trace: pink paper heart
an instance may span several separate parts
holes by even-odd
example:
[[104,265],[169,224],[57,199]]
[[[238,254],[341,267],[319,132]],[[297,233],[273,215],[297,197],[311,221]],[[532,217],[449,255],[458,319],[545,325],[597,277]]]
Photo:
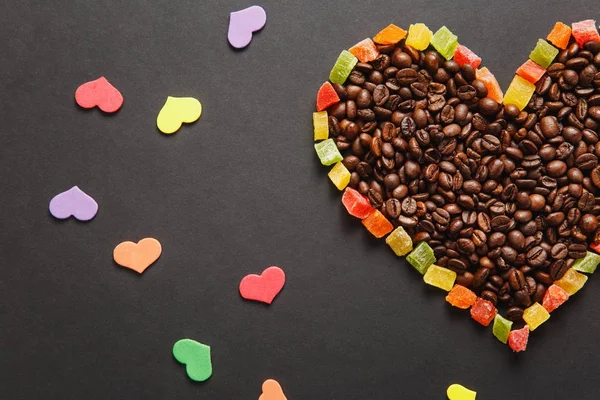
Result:
[[251,42],[253,33],[263,28],[266,22],[266,12],[261,6],[252,6],[248,8],[230,13],[230,20],[228,34],[229,43],[236,48],[244,48]]

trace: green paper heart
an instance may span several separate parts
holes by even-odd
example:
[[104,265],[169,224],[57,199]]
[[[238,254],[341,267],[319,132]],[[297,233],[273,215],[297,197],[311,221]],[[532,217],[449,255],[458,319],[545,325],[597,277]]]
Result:
[[181,339],[174,344],[172,352],[176,360],[181,363],[186,365],[186,372],[189,378],[195,381],[206,381],[212,374],[212,368],[210,346],[203,344],[191,339]]

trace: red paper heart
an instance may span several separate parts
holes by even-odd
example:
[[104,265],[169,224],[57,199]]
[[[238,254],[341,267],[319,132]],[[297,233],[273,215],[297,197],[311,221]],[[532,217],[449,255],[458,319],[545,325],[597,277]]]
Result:
[[271,266],[263,271],[262,275],[251,274],[244,277],[240,283],[239,290],[242,297],[248,300],[254,300],[263,302],[270,304],[284,286],[285,282],[285,274],[283,270],[275,266]]
[[120,109],[123,103],[123,97],[119,91],[112,85],[108,81],[105,77],[101,77],[96,80],[85,83],[78,87],[75,93],[75,99],[78,105],[84,108],[92,108],[97,106],[103,111],[107,113],[113,113]]

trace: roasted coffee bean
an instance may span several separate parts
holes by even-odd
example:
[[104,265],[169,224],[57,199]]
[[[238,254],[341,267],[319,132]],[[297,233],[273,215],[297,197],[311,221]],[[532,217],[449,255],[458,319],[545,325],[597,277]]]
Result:
[[478,288],[482,286],[483,286],[490,274],[490,270],[491,269],[482,267],[477,270],[474,275],[472,284],[474,288]]
[[568,251],[567,246],[563,243],[556,243],[552,248],[550,252],[550,254],[552,258],[557,260],[559,259],[563,259],[567,257]]
[[521,320],[522,319],[524,310],[522,308],[515,306],[513,306],[508,309],[505,314],[506,318],[510,320],[511,321],[517,322]]
[[401,210],[401,205],[400,201],[394,198],[391,198],[385,201],[385,208],[387,216],[392,219],[398,218],[400,216]]
[[568,246],[568,257],[575,259],[577,259],[585,257],[587,249],[587,245],[577,243],[573,243]]
[[549,274],[552,280],[557,280],[563,277],[566,272],[569,268],[566,263],[565,260],[561,259],[560,260],[554,261],[550,266],[549,270]]
[[370,202],[373,207],[378,208],[383,204],[383,198],[380,193],[372,189],[369,189],[367,196]]
[[525,288],[526,282],[525,277],[521,271],[517,269],[512,269],[509,271],[508,280],[509,284],[512,290],[516,291],[521,290]]
[[527,256],[527,263],[531,266],[535,268],[542,266],[545,262],[547,258],[546,250],[539,246],[535,246],[530,249],[527,253],[526,258]]
[[411,197],[407,197],[402,201],[401,208],[402,214],[403,214],[407,216],[411,216],[415,214],[417,210],[417,202]]
[[500,215],[493,218],[492,217],[491,224],[491,228],[495,231],[501,232],[505,233],[508,232],[513,223],[513,220],[508,217],[504,215]]

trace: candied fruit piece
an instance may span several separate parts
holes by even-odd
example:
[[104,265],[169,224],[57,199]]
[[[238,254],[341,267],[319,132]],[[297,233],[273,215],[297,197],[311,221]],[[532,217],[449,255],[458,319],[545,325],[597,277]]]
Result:
[[482,325],[487,327],[491,322],[494,318],[497,313],[497,310],[493,304],[489,301],[478,297],[475,302],[470,311],[471,317]]
[[367,228],[368,231],[377,238],[381,238],[393,230],[393,226],[379,210],[375,209],[372,213],[364,219],[362,221],[363,225]]
[[358,43],[349,49],[350,53],[357,57],[360,62],[366,63],[374,60],[378,57],[379,53],[373,41],[369,38],[367,38]]
[[456,284],[448,294],[446,297],[446,301],[455,307],[463,309],[467,309],[472,306],[475,302],[477,298],[475,293],[469,289],[461,285]]
[[347,78],[358,61],[356,57],[349,52],[344,49],[340,54],[330,73],[329,80],[333,83],[343,84]]
[[504,104],[512,104],[516,106],[522,111],[527,105],[529,101],[535,90],[535,85],[523,78],[517,75],[515,76],[509,87],[506,92],[504,99]]
[[567,25],[561,22],[557,22],[552,30],[548,35],[546,39],[550,42],[555,46],[561,49],[566,49],[569,43],[571,36],[571,28]]
[[423,275],[423,280],[428,284],[437,287],[446,291],[450,291],[454,284],[456,277],[456,272],[453,271],[446,268],[435,265],[431,265],[427,270],[424,276]]
[[393,24],[390,24],[385,28],[378,33],[374,38],[374,42],[383,45],[393,45],[399,42],[406,37],[407,31]]
[[420,242],[416,247],[406,258],[409,263],[422,274],[425,274],[426,270],[436,261],[433,250],[426,242]]
[[386,243],[389,245],[396,255],[400,256],[404,256],[413,249],[413,243],[411,238],[401,225],[393,231],[386,239]]
[[476,69],[480,66],[482,59],[465,46],[459,44],[456,49],[453,60],[458,63],[460,67],[465,64],[469,64]]
[[315,149],[320,160],[322,164],[328,166],[336,163],[342,161],[343,158],[338,149],[333,139],[328,139],[321,142],[314,144]]
[[313,112],[314,141],[324,140],[328,138],[329,134],[328,120],[328,116],[326,111],[321,111],[317,112]]
[[432,31],[423,23],[419,23],[415,24],[411,24],[408,31],[408,35],[405,44],[410,46],[417,50],[425,50],[429,46],[432,35]]
[[533,331],[543,323],[550,318],[550,314],[548,312],[543,306],[536,302],[531,306],[524,310],[523,319],[528,325],[530,330]]
[[552,63],[554,59],[558,54],[559,50],[544,40],[543,39],[539,39],[535,47],[532,51],[529,56],[530,59],[542,67],[547,68]]
[[458,44],[458,36],[454,35],[446,26],[442,26],[433,36],[431,39],[431,45],[447,60],[451,59],[454,55]]
[[342,198],[342,202],[349,214],[353,216],[358,218],[363,219],[367,217],[372,213],[374,209],[371,205],[367,197],[360,194],[357,190],[347,187],[344,192]]
[[503,94],[501,89],[494,75],[489,71],[487,67],[476,70],[476,78],[482,81],[486,87],[488,91],[488,97],[494,99],[497,103],[501,104],[503,100]]
[[340,191],[346,187],[350,181],[351,175],[347,169],[342,162],[338,162],[330,171],[328,174],[329,178]]
[[576,260],[572,267],[573,268],[578,271],[590,274],[594,273],[597,267],[600,262],[600,255],[587,251],[585,257],[580,259]]
[[578,272],[574,269],[570,268],[565,274],[562,278],[554,282],[554,284],[558,285],[567,292],[570,296],[574,294],[582,288],[586,282],[588,278],[587,276]]
[[493,335],[500,341],[505,344],[507,343],[508,337],[512,327],[513,322],[503,317],[498,313],[494,318],[493,331]]
[[563,289],[559,286],[553,283],[546,291],[543,298],[542,306],[549,312],[553,311],[565,302],[569,298],[569,294]]
[[576,41],[579,46],[583,46],[583,44],[589,41],[600,41],[600,36],[595,25],[595,20],[589,19],[572,24],[572,34]]
[[508,336],[508,344],[514,352],[520,352],[525,351],[528,342],[529,332],[529,328],[526,324],[522,329],[516,330],[511,331]]
[[535,84],[544,74],[547,71],[532,60],[528,60],[523,64],[522,64],[516,72],[517,74],[525,79],[530,82]]
[[317,94],[317,101],[316,103],[317,111],[322,111],[326,109],[332,105],[336,104],[341,100],[333,87],[330,82],[325,82],[320,88]]

